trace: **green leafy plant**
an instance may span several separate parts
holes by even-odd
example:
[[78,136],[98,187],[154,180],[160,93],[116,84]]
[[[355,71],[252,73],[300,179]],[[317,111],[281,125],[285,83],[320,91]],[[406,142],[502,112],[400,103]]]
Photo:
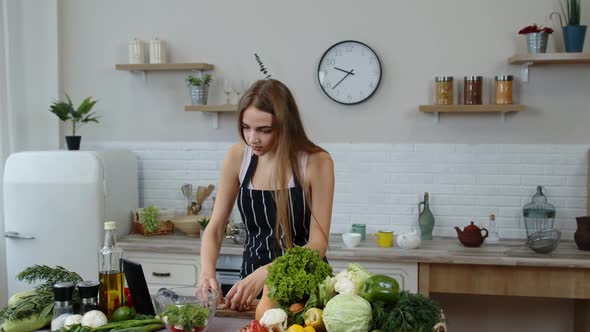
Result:
[[82,101],[82,102],[76,109],[74,106],[69,96],[66,94],[67,101],[55,101],[50,107],[50,111],[54,114],[63,122],[71,121],[72,127],[72,136],[76,136],[76,131],[83,125],[90,122],[98,123],[98,118],[91,111],[94,106],[97,102],[96,100],[92,100],[92,97],[88,97]]
[[159,223],[158,215],[159,217],[159,210],[156,206],[152,205],[150,205],[142,210],[141,217],[141,222],[143,225],[146,231],[150,232],[154,232],[157,228]]
[[286,251],[283,256],[276,258],[272,265],[268,267],[268,277],[266,280],[266,284],[269,288],[268,296],[282,306],[289,306],[294,303],[307,301],[311,294],[317,290],[318,286],[327,276],[331,276],[332,272],[332,268],[321,258],[318,251],[313,249],[301,247],[295,247]]
[[210,85],[210,84],[213,79],[213,78],[211,74],[207,74],[196,77],[198,76],[189,75],[186,79],[187,85],[190,86],[206,86]]
[[204,217],[203,217],[199,219],[198,222],[203,230],[205,229],[210,221],[210,218]]
[[388,305],[380,301],[372,303],[373,328],[385,331],[414,332],[432,332],[434,326],[441,321],[441,309],[439,304],[433,300],[420,294],[414,294],[403,290],[400,294],[400,298],[395,305]]
[[[560,0],[559,4],[561,9],[561,14],[557,12],[551,12],[550,19],[553,15],[557,15],[559,18],[561,26],[570,25],[580,25],[581,9],[581,0]],[[565,25],[562,20],[565,20]]]
[[[51,320],[51,315],[54,303],[53,298],[53,285],[57,282],[68,281],[75,284],[83,280],[81,276],[60,266],[52,267],[45,265],[34,265],[25,269],[18,274],[16,278],[20,281],[24,281],[29,284],[34,284],[38,283],[34,290],[17,293],[8,301],[8,305],[4,308],[0,310],[0,320],[12,321],[21,320],[31,317],[41,321],[47,317]],[[78,297],[75,292],[73,301],[78,302]],[[41,325],[39,328],[45,326]]]

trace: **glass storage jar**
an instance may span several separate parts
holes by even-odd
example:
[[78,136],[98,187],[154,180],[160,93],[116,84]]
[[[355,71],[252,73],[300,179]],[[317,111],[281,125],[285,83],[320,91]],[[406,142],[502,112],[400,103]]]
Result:
[[469,105],[477,105],[482,104],[483,76],[465,76],[464,81],[464,104]]
[[445,104],[443,105],[453,104],[453,80],[454,80],[452,76],[435,76],[436,92],[436,98],[435,103],[438,104]]
[[513,104],[513,83],[514,77],[511,75],[499,75],[495,77],[495,104]]

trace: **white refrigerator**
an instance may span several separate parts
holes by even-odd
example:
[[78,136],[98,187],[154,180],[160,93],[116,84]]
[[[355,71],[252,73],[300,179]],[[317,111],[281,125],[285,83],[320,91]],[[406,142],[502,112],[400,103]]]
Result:
[[4,205],[4,229],[8,296],[32,287],[16,280],[16,275],[25,268],[34,264],[59,265],[78,273],[86,280],[98,280],[98,251],[102,246],[104,220],[113,220],[117,222],[118,237],[128,234],[132,225],[130,210],[138,206],[138,165],[136,156],[128,150],[106,150],[104,151],[55,151],[23,152],[10,155],[6,162],[3,183]]

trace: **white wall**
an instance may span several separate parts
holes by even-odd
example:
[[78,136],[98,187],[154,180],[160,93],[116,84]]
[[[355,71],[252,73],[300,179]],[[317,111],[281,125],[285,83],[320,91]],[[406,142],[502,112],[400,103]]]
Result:
[[[171,62],[203,61],[213,63],[217,68],[211,73],[218,79],[210,103],[221,103],[225,99],[219,85],[225,77],[235,80],[262,78],[252,54],[257,51],[275,77],[287,83],[295,94],[311,137],[318,142],[450,143],[590,143],[585,124],[590,122],[588,87],[590,83],[590,65],[546,66],[532,68],[529,83],[520,87],[519,100],[529,106],[527,112],[510,117],[506,124],[500,123],[497,115],[444,115],[439,125],[434,124],[431,115],[418,112],[417,105],[429,103],[434,76],[444,74],[460,77],[475,74],[483,75],[488,79],[499,73],[517,73],[519,67],[506,64],[508,57],[519,51],[524,51],[525,41],[516,31],[533,22],[549,26],[549,13],[559,8],[556,0],[416,1],[301,1],[279,2],[270,0],[244,1],[141,0],[117,1],[63,0],[62,20],[64,89],[77,99],[92,95],[100,99],[97,109],[103,117],[100,124],[84,128],[82,134],[89,140],[229,141],[237,138],[233,114],[222,115],[221,128],[212,130],[208,114],[183,112],[183,106],[190,101],[182,72],[149,74],[145,83],[141,75],[114,70],[115,63],[127,63],[127,43],[134,37],[147,40],[155,36],[168,42]],[[337,105],[321,93],[315,77],[317,65],[324,51],[333,44],[346,39],[355,39],[367,43],[378,53],[383,64],[384,76],[379,91],[367,102],[353,107]],[[549,50],[562,49],[559,29],[550,39]],[[584,22],[590,22],[590,4],[584,7]]]

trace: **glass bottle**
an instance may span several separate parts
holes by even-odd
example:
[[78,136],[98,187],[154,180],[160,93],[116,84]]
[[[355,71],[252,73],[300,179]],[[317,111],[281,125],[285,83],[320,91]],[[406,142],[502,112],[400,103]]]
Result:
[[427,191],[424,195],[424,201],[420,202],[418,206],[419,208],[418,227],[419,225],[422,240],[432,240],[432,232],[434,227],[435,219],[429,207],[429,195]]
[[478,105],[482,104],[483,76],[465,76],[464,81],[464,105]]
[[441,104],[448,105],[453,104],[453,76],[435,76],[436,94],[436,104]]
[[51,331],[56,331],[63,327],[65,319],[69,316],[73,314],[73,303],[72,301],[74,288],[74,284],[71,282],[61,282],[55,284],[53,288],[54,299],[53,316],[51,323]]
[[497,243],[499,240],[499,235],[497,231],[496,223],[494,214],[489,215],[489,221],[488,228],[489,234],[486,240],[487,243]]
[[514,77],[511,75],[500,75],[495,77],[495,104],[513,104],[513,83]]
[[124,305],[124,277],[122,267],[123,250],[116,245],[116,222],[107,220],[104,224],[105,235],[104,233],[104,243],[103,247],[99,252],[99,300],[101,310],[107,317],[110,321],[113,312],[119,307]]
[[82,281],[77,284],[77,286],[80,298],[80,314],[83,315],[87,312],[93,310],[98,310],[98,294],[100,282],[96,281]]

